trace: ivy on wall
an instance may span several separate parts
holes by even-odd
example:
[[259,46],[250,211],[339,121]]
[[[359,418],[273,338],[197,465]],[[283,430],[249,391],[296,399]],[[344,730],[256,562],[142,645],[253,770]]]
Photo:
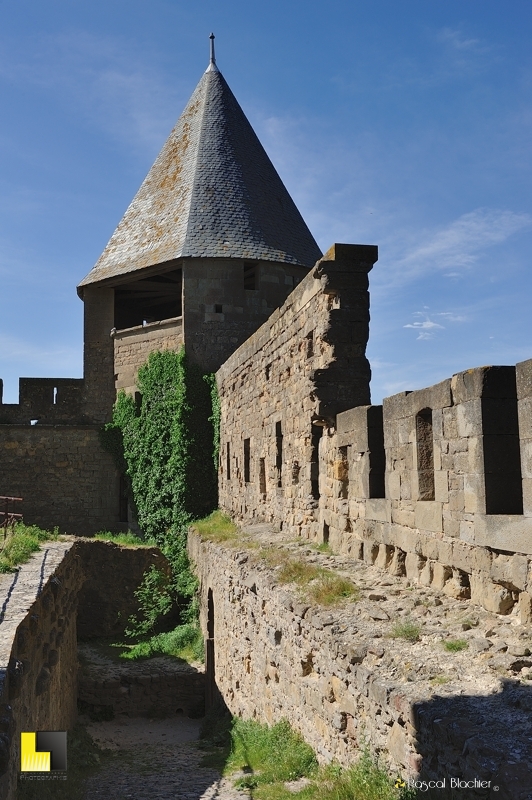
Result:
[[102,444],[114,454],[118,467],[127,477],[138,523],[144,535],[157,543],[171,563],[173,572],[172,587],[180,601],[183,622],[194,612],[191,604],[196,588],[196,581],[190,570],[186,549],[187,528],[191,521],[209,514],[217,505],[217,474],[219,443],[219,403],[214,374],[204,375],[198,367],[189,362],[183,347],[180,352],[166,351],[152,352],[138,374],[138,392],[135,397],[119,392],[111,422],[102,430]]

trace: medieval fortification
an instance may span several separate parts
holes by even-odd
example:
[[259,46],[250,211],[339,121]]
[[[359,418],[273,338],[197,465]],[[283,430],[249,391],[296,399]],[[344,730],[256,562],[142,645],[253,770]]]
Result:
[[[369,332],[369,275],[379,256],[375,245],[333,244],[323,256],[213,59],[96,265],[77,287],[84,306],[84,370],[82,379],[20,379],[19,404],[0,403],[0,494],[24,498],[24,521],[86,537],[100,530],[127,530],[132,521],[122,478],[98,437],[102,425],[110,420],[117,390],[135,394],[137,372],[151,351],[185,347],[190,359],[207,371],[215,371],[221,404],[219,503],[250,537],[318,559],[310,544],[328,543],[336,555],[333,566],[362,588],[362,599],[334,613],[303,603],[275,582],[275,571],[254,564],[247,553],[190,537],[189,549],[201,581],[203,625],[217,662],[209,675],[232,712],[271,722],[287,716],[323,759],[349,763],[365,738],[402,775],[436,775],[444,768],[499,781],[500,791],[468,797],[532,798],[532,698],[521,677],[531,673],[532,587],[532,359],[513,366],[486,366],[456,374],[435,386],[386,398],[381,407],[370,404],[370,366],[365,355]],[[96,570],[84,542],[51,545],[24,583],[2,576],[2,730],[13,759],[19,730],[64,728],[75,715],[76,607],[81,628],[94,624],[90,609],[101,616],[100,634],[112,632],[112,610],[124,606],[123,593],[110,586],[122,570]],[[433,679],[447,656],[429,654],[444,618],[471,641],[469,651],[448,687],[435,687]],[[386,625],[401,612],[427,621],[425,642],[409,646],[386,637]],[[12,797],[13,768],[0,752],[5,797]],[[122,578],[134,588],[134,568],[126,567]]]

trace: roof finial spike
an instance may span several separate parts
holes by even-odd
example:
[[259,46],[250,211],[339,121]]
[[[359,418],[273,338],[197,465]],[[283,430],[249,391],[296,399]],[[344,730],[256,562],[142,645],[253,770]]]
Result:
[[213,32],[211,33],[209,39],[210,37],[210,62],[207,71],[219,71],[216,65],[215,55],[214,42],[215,37]]

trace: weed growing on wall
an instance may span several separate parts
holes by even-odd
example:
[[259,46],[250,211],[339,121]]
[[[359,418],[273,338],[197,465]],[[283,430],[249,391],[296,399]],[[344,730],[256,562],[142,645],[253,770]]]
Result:
[[168,596],[179,601],[182,623],[189,623],[198,616],[195,604],[196,580],[191,571],[186,551],[186,536],[190,522],[211,512],[217,506],[217,473],[219,426],[219,405],[214,375],[204,375],[199,368],[188,361],[182,348],[178,354],[172,351],[152,352],[138,374],[138,395],[134,398],[120,391],[114,409],[113,422],[107,425],[102,433],[102,444],[114,454],[117,465],[127,476],[138,523],[146,538],[158,544],[171,564],[173,576],[170,585],[151,571],[144,576],[143,582],[136,593],[144,617],[130,622],[130,635],[144,636],[152,629],[156,618],[167,609]]
[[209,751],[201,765],[215,767],[228,777],[238,775],[235,786],[248,790],[256,800],[290,800],[296,795],[307,800],[414,800],[414,794],[406,787],[396,788],[392,779],[365,747],[357,763],[347,770],[334,762],[320,768],[313,750],[285,719],[270,727],[253,720],[245,721],[214,710],[208,713],[202,726],[202,749]]
[[14,571],[15,567],[27,561],[34,552],[38,551],[44,541],[59,539],[59,531],[56,527],[53,532],[43,530],[34,525],[24,525],[22,522],[15,525],[13,530],[8,532],[7,538],[3,541],[0,533],[0,573],[5,573]]

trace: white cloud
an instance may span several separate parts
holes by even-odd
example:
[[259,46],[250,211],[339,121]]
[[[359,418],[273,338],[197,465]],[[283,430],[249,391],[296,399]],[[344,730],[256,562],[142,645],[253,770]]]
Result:
[[463,215],[445,227],[435,232],[390,265],[392,275],[388,274],[387,278],[391,277],[395,285],[404,283],[436,270],[444,270],[455,268],[467,269],[475,265],[483,252],[488,248],[501,243],[516,233],[532,226],[532,215],[525,213],[516,213],[512,211],[484,208],[480,208]]
[[460,31],[445,27],[439,32],[437,38],[442,42],[448,45],[452,48],[459,51],[483,51],[487,48],[482,48],[480,45],[480,40],[475,38],[464,38]]
[[406,324],[402,327],[413,329],[418,332],[417,340],[426,340],[434,338],[434,331],[438,329],[444,329],[444,327],[430,319],[428,315],[421,312],[415,312],[414,316],[425,316],[424,320]]

